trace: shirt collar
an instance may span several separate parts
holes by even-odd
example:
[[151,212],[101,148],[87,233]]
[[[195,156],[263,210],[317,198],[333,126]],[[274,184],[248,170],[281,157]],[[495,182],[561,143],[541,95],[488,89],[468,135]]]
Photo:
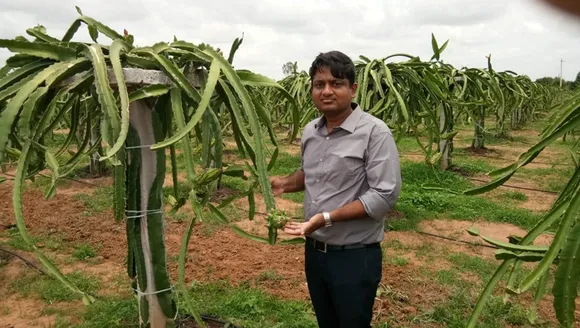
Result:
[[[362,110],[357,103],[351,103],[351,107],[353,111],[345,120],[339,127],[351,133],[355,131],[357,125],[362,115]],[[318,121],[314,124],[315,129],[320,129],[326,125],[326,119],[324,115],[318,119]]]

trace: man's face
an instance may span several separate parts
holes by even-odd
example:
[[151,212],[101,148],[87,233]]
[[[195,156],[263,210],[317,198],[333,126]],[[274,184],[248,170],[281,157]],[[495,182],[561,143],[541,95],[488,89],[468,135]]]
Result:
[[328,67],[323,67],[317,72],[313,78],[312,87],[312,95],[314,104],[322,113],[327,114],[339,113],[349,108],[352,101],[356,94],[356,82],[350,87],[348,79],[339,79],[334,77]]

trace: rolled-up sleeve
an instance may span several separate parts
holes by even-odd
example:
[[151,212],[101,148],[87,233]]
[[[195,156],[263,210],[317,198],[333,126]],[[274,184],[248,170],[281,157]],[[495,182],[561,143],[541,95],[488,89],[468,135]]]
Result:
[[369,190],[359,197],[367,214],[371,217],[377,220],[384,219],[386,215],[395,205],[398,199],[401,188],[401,181],[400,164],[398,152],[393,136],[390,132],[379,129],[383,131],[375,131],[370,136],[365,167]]

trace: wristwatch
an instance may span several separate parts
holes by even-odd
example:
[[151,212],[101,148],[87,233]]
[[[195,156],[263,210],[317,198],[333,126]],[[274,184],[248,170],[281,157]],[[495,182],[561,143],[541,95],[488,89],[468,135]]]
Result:
[[325,222],[325,227],[330,227],[332,225],[332,221],[330,219],[330,214],[327,212],[323,212],[322,214],[324,218]]

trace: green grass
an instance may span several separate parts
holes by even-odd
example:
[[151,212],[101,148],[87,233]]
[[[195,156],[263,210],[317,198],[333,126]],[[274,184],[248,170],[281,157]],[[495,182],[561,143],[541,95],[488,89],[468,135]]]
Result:
[[92,195],[83,193],[74,195],[73,198],[77,200],[82,201],[85,207],[85,211],[82,213],[86,216],[90,216],[103,213],[113,207],[113,186],[104,186],[96,188]]
[[[48,303],[63,301],[71,301],[81,299],[80,295],[73,292],[62,284],[59,280],[46,276],[34,273],[22,276],[11,282],[10,286],[11,290],[15,291],[25,297],[33,295],[38,297]],[[84,291],[92,294],[100,288],[100,282],[97,277],[86,275],[80,272],[75,272],[65,275],[70,281],[80,289]]]
[[72,326],[74,328],[96,328],[107,327],[111,328],[138,327],[138,308],[136,299],[132,298],[108,297],[104,297],[88,307],[82,318],[83,322],[80,324]]
[[278,282],[284,279],[279,273],[274,270],[267,270],[260,273],[260,275],[256,279],[258,283],[263,282],[269,281],[272,282]]
[[499,264],[497,262],[493,262],[485,260],[479,257],[471,256],[464,253],[453,253],[448,256],[448,260],[455,266],[455,268],[461,272],[469,272],[473,273],[477,275],[484,281],[490,278],[497,268]]
[[[204,210],[203,227],[203,231],[204,235],[208,237],[212,235],[216,231],[224,226],[224,224],[216,218],[214,216],[209,210]],[[221,213],[227,218],[229,222],[236,222],[244,219],[248,217],[248,213],[232,204],[229,205],[220,209]]]
[[558,167],[540,168],[536,168],[522,167],[513,177],[520,177],[537,182],[539,189],[542,189],[556,192],[560,192],[565,186],[573,175],[575,170],[574,166],[556,166]]
[[[456,194],[474,186],[467,178],[457,173],[446,171],[442,172],[427,166],[423,163],[415,163],[402,160],[401,164],[402,178],[402,190],[395,209],[404,214],[403,218],[389,220],[390,227],[395,230],[413,230],[421,220],[436,218],[448,218],[474,221],[478,219],[482,219],[493,222],[511,223],[524,228],[531,228],[540,217],[541,213],[536,213],[529,210],[510,207],[501,205],[485,198],[481,195],[471,196]],[[454,192],[449,192],[437,190],[423,190],[423,184],[435,185]]]
[[491,171],[498,169],[499,168],[490,164],[484,159],[478,159],[467,156],[458,156],[455,153],[452,162],[453,166],[452,170],[455,170],[460,172],[464,172],[470,175],[481,173],[485,174]]
[[396,250],[406,250],[410,249],[410,247],[406,245],[405,245],[398,240],[396,239],[388,239],[383,242],[383,247],[387,249],[389,249],[388,248]]
[[[433,272],[430,268],[425,270],[435,274],[424,274],[431,277],[433,283],[450,287],[450,295],[434,305],[434,307],[416,318],[415,323],[420,324],[436,323],[442,326],[458,328],[464,327],[479,296],[484,286],[497,267],[495,262],[460,253],[452,253],[447,258],[453,267]],[[489,299],[479,319],[478,327],[486,328],[511,326],[515,327],[522,326],[529,327],[525,306],[517,302],[504,304],[501,291]],[[462,273],[474,274],[482,279],[480,282],[461,279]],[[545,327],[540,319],[537,327]]]
[[[483,287],[498,266],[494,262],[460,253],[453,253],[446,258],[452,263],[451,269],[436,271],[432,282],[451,287],[451,295],[442,301],[435,304],[432,310],[428,311],[421,316],[421,321],[427,323],[435,323],[447,327],[464,327],[467,321]],[[486,328],[512,326],[529,326],[526,314],[527,308],[517,302],[504,304],[503,299],[503,293],[490,298],[480,316],[478,327]],[[469,273],[474,274],[482,279],[479,283],[461,279],[461,273]],[[541,323],[537,327],[544,327]]]
[[74,258],[81,261],[85,261],[91,258],[93,258],[97,255],[97,251],[90,245],[85,243],[81,243],[75,247],[72,253],[73,258]]
[[409,264],[409,260],[405,258],[396,256],[391,259],[390,263],[396,266],[405,266]]
[[524,136],[516,136],[508,134],[507,136],[502,137],[498,137],[492,132],[485,132],[484,135],[484,143],[487,145],[497,145],[514,144],[514,143],[518,144],[529,145],[529,146],[533,145],[532,141],[528,138]]
[[431,242],[426,242],[416,247],[415,252],[415,256],[419,258],[423,258],[428,259],[433,258],[434,250],[433,244],[429,243]]
[[503,196],[510,199],[520,201],[524,201],[528,200],[528,196],[525,194],[520,192],[514,191],[509,191],[504,193],[503,192]]
[[[45,176],[37,175],[34,179],[33,183],[31,185],[32,187],[40,190],[43,194],[43,196],[45,192],[51,185],[51,181],[52,181],[51,177],[47,176]],[[63,178],[64,179],[58,179],[56,185],[57,191],[57,195],[58,193],[59,188],[63,187],[67,187],[71,185],[71,181]],[[25,188],[27,188],[26,185]]]
[[[31,235],[32,242],[40,248],[42,248],[54,251],[60,249],[62,245],[62,239],[58,235],[54,234],[55,235],[45,235],[37,236]],[[0,242],[0,244],[6,244],[10,246],[15,249],[25,251],[30,251],[34,250],[24,241],[17,228],[12,228],[7,230],[7,234],[8,240],[5,242]]]
[[233,287],[223,281],[218,283],[193,283],[191,289],[191,294],[194,299],[193,306],[201,313],[217,316],[230,321],[236,325],[246,328],[276,327],[293,328],[291,327],[301,328],[316,327],[316,322],[309,304],[303,302],[282,300],[259,290],[242,285],[238,287]]
[[[540,214],[528,210],[515,208],[499,204],[485,198],[481,195],[475,196],[465,196],[457,193],[475,186],[465,175],[488,172],[497,168],[480,159],[459,156],[455,161],[456,171],[440,171],[424,164],[402,160],[401,165],[403,183],[401,194],[395,209],[403,213],[403,218],[388,221],[393,230],[413,230],[420,221],[433,218],[448,218],[474,221],[480,219],[495,222],[509,222],[525,228],[533,226],[538,219]],[[300,155],[291,155],[285,152],[280,152],[276,163],[268,174],[272,176],[287,176],[300,167]],[[238,192],[242,192],[248,189],[248,182],[239,178],[224,176],[222,180],[223,186]],[[304,199],[304,192],[283,194],[281,197],[301,204]],[[423,184],[436,185],[454,191],[455,193],[423,189]],[[417,143],[413,137],[403,137],[399,144],[410,146]],[[186,184],[181,184],[180,193],[186,192],[187,188]],[[236,217],[245,217],[246,213],[231,213]],[[172,187],[166,187],[164,191],[168,194],[172,193]],[[295,213],[299,216],[304,213]],[[522,197],[514,194],[514,197]]]
[[458,277],[458,273],[453,270],[442,270],[436,272],[437,280],[440,284],[444,285],[453,286],[458,286],[464,284],[464,281]]
[[55,303],[54,305],[48,305],[43,308],[40,312],[40,316],[49,316],[53,315],[56,317],[54,323],[49,327],[54,328],[68,328],[72,326],[71,319],[79,317],[82,315],[82,309],[72,308]]
[[[458,288],[449,299],[442,303],[437,304],[427,315],[423,320],[427,322],[434,322],[449,328],[464,328],[471,313],[471,309],[474,299],[470,294],[468,290]],[[523,326],[527,323],[526,310],[522,305],[509,303],[504,304],[501,297],[491,297],[488,303],[485,307],[479,319],[479,323],[477,327],[484,328],[489,328],[504,327],[508,325],[517,326]]]
[[[246,328],[270,327],[301,328],[316,327],[316,322],[309,304],[303,302],[282,300],[276,297],[268,295],[258,289],[245,286],[233,287],[223,282],[203,284],[194,282],[190,290],[194,308],[204,315],[215,316],[231,322],[238,326]],[[116,327],[133,327],[138,320],[137,301],[133,298],[112,298],[108,297],[99,300],[88,308],[83,317],[83,323],[73,326],[77,328]],[[178,299],[181,316],[188,314],[182,299]]]
[[250,185],[249,185],[248,181],[237,177],[226,176],[222,176],[222,185],[233,190],[241,192],[247,191]]
[[47,147],[57,149],[64,143],[68,136],[68,134],[52,133],[48,135],[48,136],[44,141]]
[[408,136],[404,135],[406,136],[401,136],[399,140],[396,142],[398,150],[401,153],[417,152],[421,151],[421,149],[417,142],[416,138],[413,136]]

